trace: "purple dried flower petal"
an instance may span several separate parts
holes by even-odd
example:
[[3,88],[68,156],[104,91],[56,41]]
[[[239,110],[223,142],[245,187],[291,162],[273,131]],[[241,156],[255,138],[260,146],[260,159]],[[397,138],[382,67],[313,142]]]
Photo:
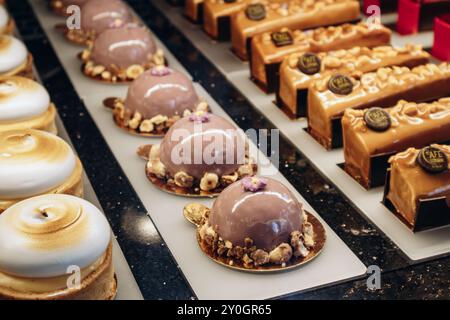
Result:
[[211,118],[211,114],[207,112],[203,112],[202,111],[193,113],[189,116],[189,120],[193,122],[199,123],[203,123],[208,122]]
[[172,73],[172,70],[169,68],[165,66],[157,66],[153,68],[152,68],[150,72],[152,76],[160,76],[158,77],[166,76]]
[[267,185],[267,180],[263,178],[253,177],[246,177],[242,179],[242,183],[245,191],[256,192],[264,189]]

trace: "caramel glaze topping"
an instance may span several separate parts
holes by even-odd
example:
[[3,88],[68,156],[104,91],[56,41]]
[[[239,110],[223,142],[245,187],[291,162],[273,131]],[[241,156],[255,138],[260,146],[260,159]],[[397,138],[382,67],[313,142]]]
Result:
[[444,98],[432,103],[422,103],[418,104],[401,100],[395,107],[383,109],[389,114],[391,124],[389,129],[383,132],[371,130],[364,121],[364,115],[367,110],[361,110],[347,109],[342,120],[344,144],[345,167],[347,172],[366,187],[370,187],[371,156],[400,151],[412,146],[421,147],[436,141],[445,141],[450,140],[450,98]]
[[331,143],[332,135],[331,120],[342,115],[347,108],[359,109],[374,106],[385,107],[402,97],[416,101],[427,100],[440,97],[449,92],[450,88],[450,66],[447,62],[439,65],[431,64],[422,65],[411,69],[407,67],[380,68],[375,72],[365,73],[360,78],[350,77],[354,84],[352,93],[345,95],[334,94],[328,88],[329,75],[313,82],[308,93],[308,122],[310,130],[314,131],[314,135],[325,144]]
[[[390,190],[387,196],[394,206],[397,211],[411,226],[415,224],[419,200],[445,196],[449,207],[450,207],[450,164],[448,170],[438,174],[431,174],[427,172],[418,164],[416,160],[420,150],[414,148],[410,148],[405,151],[398,154],[390,158],[391,169]],[[435,144],[431,146],[440,149],[450,160],[450,146]]]

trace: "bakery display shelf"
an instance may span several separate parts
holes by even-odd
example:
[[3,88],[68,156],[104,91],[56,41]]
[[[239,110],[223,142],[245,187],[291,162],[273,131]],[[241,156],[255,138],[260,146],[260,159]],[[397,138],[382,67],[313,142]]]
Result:
[[[48,12],[40,1],[31,1],[32,5],[63,66],[101,132],[132,185],[175,258],[181,270],[198,298],[227,299],[269,298],[339,282],[364,275],[366,268],[330,228],[326,226],[328,238],[324,251],[314,262],[294,271],[264,276],[258,275],[250,275],[226,269],[213,263],[201,253],[197,246],[194,228],[184,220],[182,213],[183,207],[190,202],[190,198],[178,197],[164,193],[152,186],[145,177],[145,163],[136,154],[137,148],[144,144],[158,143],[159,139],[133,136],[123,132],[113,124],[111,113],[102,107],[103,99],[109,97],[122,97],[126,94],[127,86],[109,86],[93,82],[82,75],[79,69],[79,61],[73,58],[79,49],[68,44],[52,29],[57,19]],[[194,84],[200,96],[208,101],[214,114],[226,116],[223,110],[214,102],[200,85]],[[294,189],[290,186],[301,202],[305,203],[306,208],[318,216]],[[280,173],[276,173],[275,178],[283,182],[287,183]],[[198,200],[202,203],[211,205],[213,200]],[[176,68],[175,62],[169,58],[169,64]],[[336,267],[329,271],[330,263]],[[216,283],[215,287],[209,284]],[[254,146],[253,152],[257,152]]]
[[[359,211],[383,233],[396,244],[409,259],[417,262],[448,254],[450,250],[450,227],[426,231],[414,234],[395,216],[381,203],[383,196],[383,187],[377,188],[367,191],[342,170],[340,166],[344,161],[342,149],[327,151],[306,132],[306,119],[291,120],[274,104],[275,94],[267,95],[259,89],[255,83],[251,81],[247,63],[240,62],[229,49],[230,43],[213,43],[199,26],[191,23],[182,15],[182,10],[178,8],[167,9],[168,4],[158,1],[153,1],[154,5],[160,8],[177,28],[211,61],[246,98],[251,104],[256,109],[273,123],[290,142],[334,185],[342,192]],[[432,32],[424,32],[409,36],[400,36],[393,30],[392,44],[402,46],[407,43],[420,43],[426,48],[432,47],[433,36]],[[389,26],[395,26],[396,14],[389,14],[382,17],[382,21]],[[219,51],[222,56],[218,55]]]

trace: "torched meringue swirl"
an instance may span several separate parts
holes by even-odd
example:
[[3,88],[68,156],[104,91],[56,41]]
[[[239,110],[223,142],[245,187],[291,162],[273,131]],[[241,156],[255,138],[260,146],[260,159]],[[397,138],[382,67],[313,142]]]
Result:
[[104,216],[95,206],[84,200],[73,196],[56,194],[39,196],[22,201],[6,210],[0,217],[0,271],[9,274],[22,277],[44,278],[61,276],[67,273],[69,267],[76,266],[82,269],[93,263],[104,254],[110,242],[111,237],[109,224]]
[[24,44],[16,38],[8,35],[0,35],[0,73],[6,73],[23,65],[27,60],[27,50]]
[[0,5],[0,33],[7,25],[9,20],[9,16],[4,6]]
[[76,165],[76,157],[69,145],[62,139],[46,132],[28,129],[30,130],[17,130],[0,132],[0,182],[0,199],[5,200],[11,200],[24,198],[42,194],[62,184],[72,175]]
[[0,123],[3,121],[13,121],[29,119],[43,114],[48,110],[50,103],[50,98],[48,93],[44,87],[38,83],[27,78],[14,76],[0,79]]

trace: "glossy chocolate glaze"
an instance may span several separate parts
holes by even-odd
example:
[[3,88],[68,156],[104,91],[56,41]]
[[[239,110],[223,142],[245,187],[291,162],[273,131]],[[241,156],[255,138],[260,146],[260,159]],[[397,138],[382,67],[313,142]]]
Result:
[[118,23],[125,24],[132,21],[132,16],[127,6],[121,0],[89,0],[81,7],[81,28],[85,31],[94,31],[95,33],[99,33],[110,28],[116,27]]
[[279,182],[269,178],[263,178],[268,181],[265,189],[255,192],[245,191],[241,180],[234,183],[225,189],[219,196],[212,207],[209,219],[210,224],[219,235],[225,240],[231,241],[235,245],[244,246],[244,240],[248,237],[254,241],[254,245],[259,249],[270,251],[282,243],[289,243],[290,234],[294,231],[301,231],[303,223],[302,206],[289,190],[289,189]]
[[150,33],[145,27],[141,27],[133,24],[129,24],[120,28],[104,30],[95,40],[92,50],[91,59],[97,64],[105,66],[107,69],[115,71],[112,66],[125,69],[132,65],[143,65],[149,63],[153,55],[156,51],[156,46]]
[[177,71],[169,69],[169,74],[161,76],[156,75],[150,70],[146,71],[140,76],[130,85],[125,103],[125,107],[133,114],[137,111],[142,115],[144,119],[150,119],[158,115],[163,115],[169,117],[177,115],[182,116],[184,111],[188,110],[192,111],[199,101],[199,99],[194,89],[191,81],[183,74]]
[[392,124],[390,128],[383,132],[379,132],[369,129],[363,119],[365,110],[357,110],[347,109],[342,120],[344,145],[345,168],[348,173],[366,187],[369,187],[373,178],[370,175],[372,163],[371,158],[373,156],[402,151],[410,147],[416,147],[420,148],[434,142],[442,142],[450,140],[450,99],[441,99],[440,101],[432,103],[424,103],[418,104],[401,101],[394,107],[385,109],[389,114]]
[[[244,164],[245,156],[245,141],[243,137],[237,134],[239,132],[235,126],[223,118],[216,115],[210,114],[210,120],[203,123],[197,123],[190,120],[190,117],[186,117],[179,120],[173,125],[165,136],[160,147],[160,159],[168,172],[172,176],[181,171],[200,180],[205,173],[214,173],[220,176],[234,173],[240,166]],[[203,153],[212,154],[211,148],[219,155],[215,158],[222,159],[222,163],[216,163],[207,164],[202,156]],[[175,158],[180,154],[179,150],[190,150],[190,153],[184,155],[187,161],[177,161],[185,163],[178,164]],[[227,154],[231,160],[227,162]],[[198,150],[198,146],[201,146],[201,150]],[[174,152],[174,156],[172,159],[172,152]]]
[[[397,211],[410,225],[414,225],[416,220],[417,207],[420,199],[427,199],[444,196],[447,200],[447,204],[450,209],[450,168],[441,173],[435,174],[431,174],[427,172],[418,165],[416,161],[417,156],[420,150],[413,148],[407,150],[390,158],[391,168],[390,190],[387,196],[394,206]],[[450,161],[450,146],[438,145],[432,145],[445,153]]]

